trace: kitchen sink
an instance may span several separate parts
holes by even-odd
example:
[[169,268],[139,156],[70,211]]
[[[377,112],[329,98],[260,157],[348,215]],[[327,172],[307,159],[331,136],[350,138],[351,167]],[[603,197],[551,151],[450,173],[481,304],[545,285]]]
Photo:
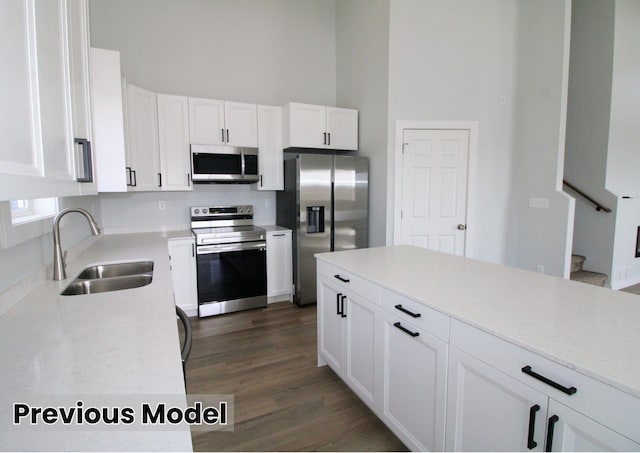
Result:
[[82,295],[115,291],[134,288],[145,286],[151,283],[153,276],[153,269],[154,263],[151,261],[141,261],[137,262],[132,262],[105,264],[94,265],[86,268],[79,274],[77,278],[68,285],[60,294],[65,296],[74,295]]
[[130,262],[94,265],[85,269],[78,275],[77,279],[100,279],[143,274],[152,272],[154,264],[153,261],[140,261],[138,262]]

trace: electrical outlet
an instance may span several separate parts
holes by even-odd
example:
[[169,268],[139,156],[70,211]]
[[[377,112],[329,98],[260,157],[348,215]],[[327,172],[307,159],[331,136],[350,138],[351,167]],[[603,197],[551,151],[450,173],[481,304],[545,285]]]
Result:
[[537,265],[536,268],[536,272],[542,274],[544,274],[545,273],[545,269],[544,265]]
[[271,199],[267,198],[265,200],[265,206],[266,208],[270,208],[271,206]]
[[165,201],[164,200],[160,200],[158,206],[160,210],[164,210],[166,207]]
[[529,207],[532,208],[545,209],[549,207],[549,202],[548,198],[530,198],[529,201]]

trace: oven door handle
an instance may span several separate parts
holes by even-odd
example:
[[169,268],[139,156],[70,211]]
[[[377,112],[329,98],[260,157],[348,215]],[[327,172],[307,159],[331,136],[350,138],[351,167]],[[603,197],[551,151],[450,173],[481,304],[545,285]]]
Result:
[[196,246],[196,254],[198,255],[240,251],[253,250],[259,249],[260,250],[266,250],[266,242],[250,242],[246,243],[239,243],[225,244],[205,246]]

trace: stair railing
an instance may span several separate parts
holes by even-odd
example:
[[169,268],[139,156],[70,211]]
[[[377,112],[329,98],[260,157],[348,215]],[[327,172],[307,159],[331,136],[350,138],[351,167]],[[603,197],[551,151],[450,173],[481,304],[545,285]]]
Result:
[[563,184],[565,185],[578,194],[587,200],[595,206],[596,211],[603,211],[609,213],[613,210],[601,204],[588,195],[565,180],[563,180]]

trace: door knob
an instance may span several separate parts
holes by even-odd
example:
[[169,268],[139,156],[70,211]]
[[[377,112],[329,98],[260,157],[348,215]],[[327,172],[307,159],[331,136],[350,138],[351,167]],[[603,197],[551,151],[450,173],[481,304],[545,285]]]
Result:
[[467,226],[464,224],[458,224],[457,227],[457,229],[463,231],[467,229]]

